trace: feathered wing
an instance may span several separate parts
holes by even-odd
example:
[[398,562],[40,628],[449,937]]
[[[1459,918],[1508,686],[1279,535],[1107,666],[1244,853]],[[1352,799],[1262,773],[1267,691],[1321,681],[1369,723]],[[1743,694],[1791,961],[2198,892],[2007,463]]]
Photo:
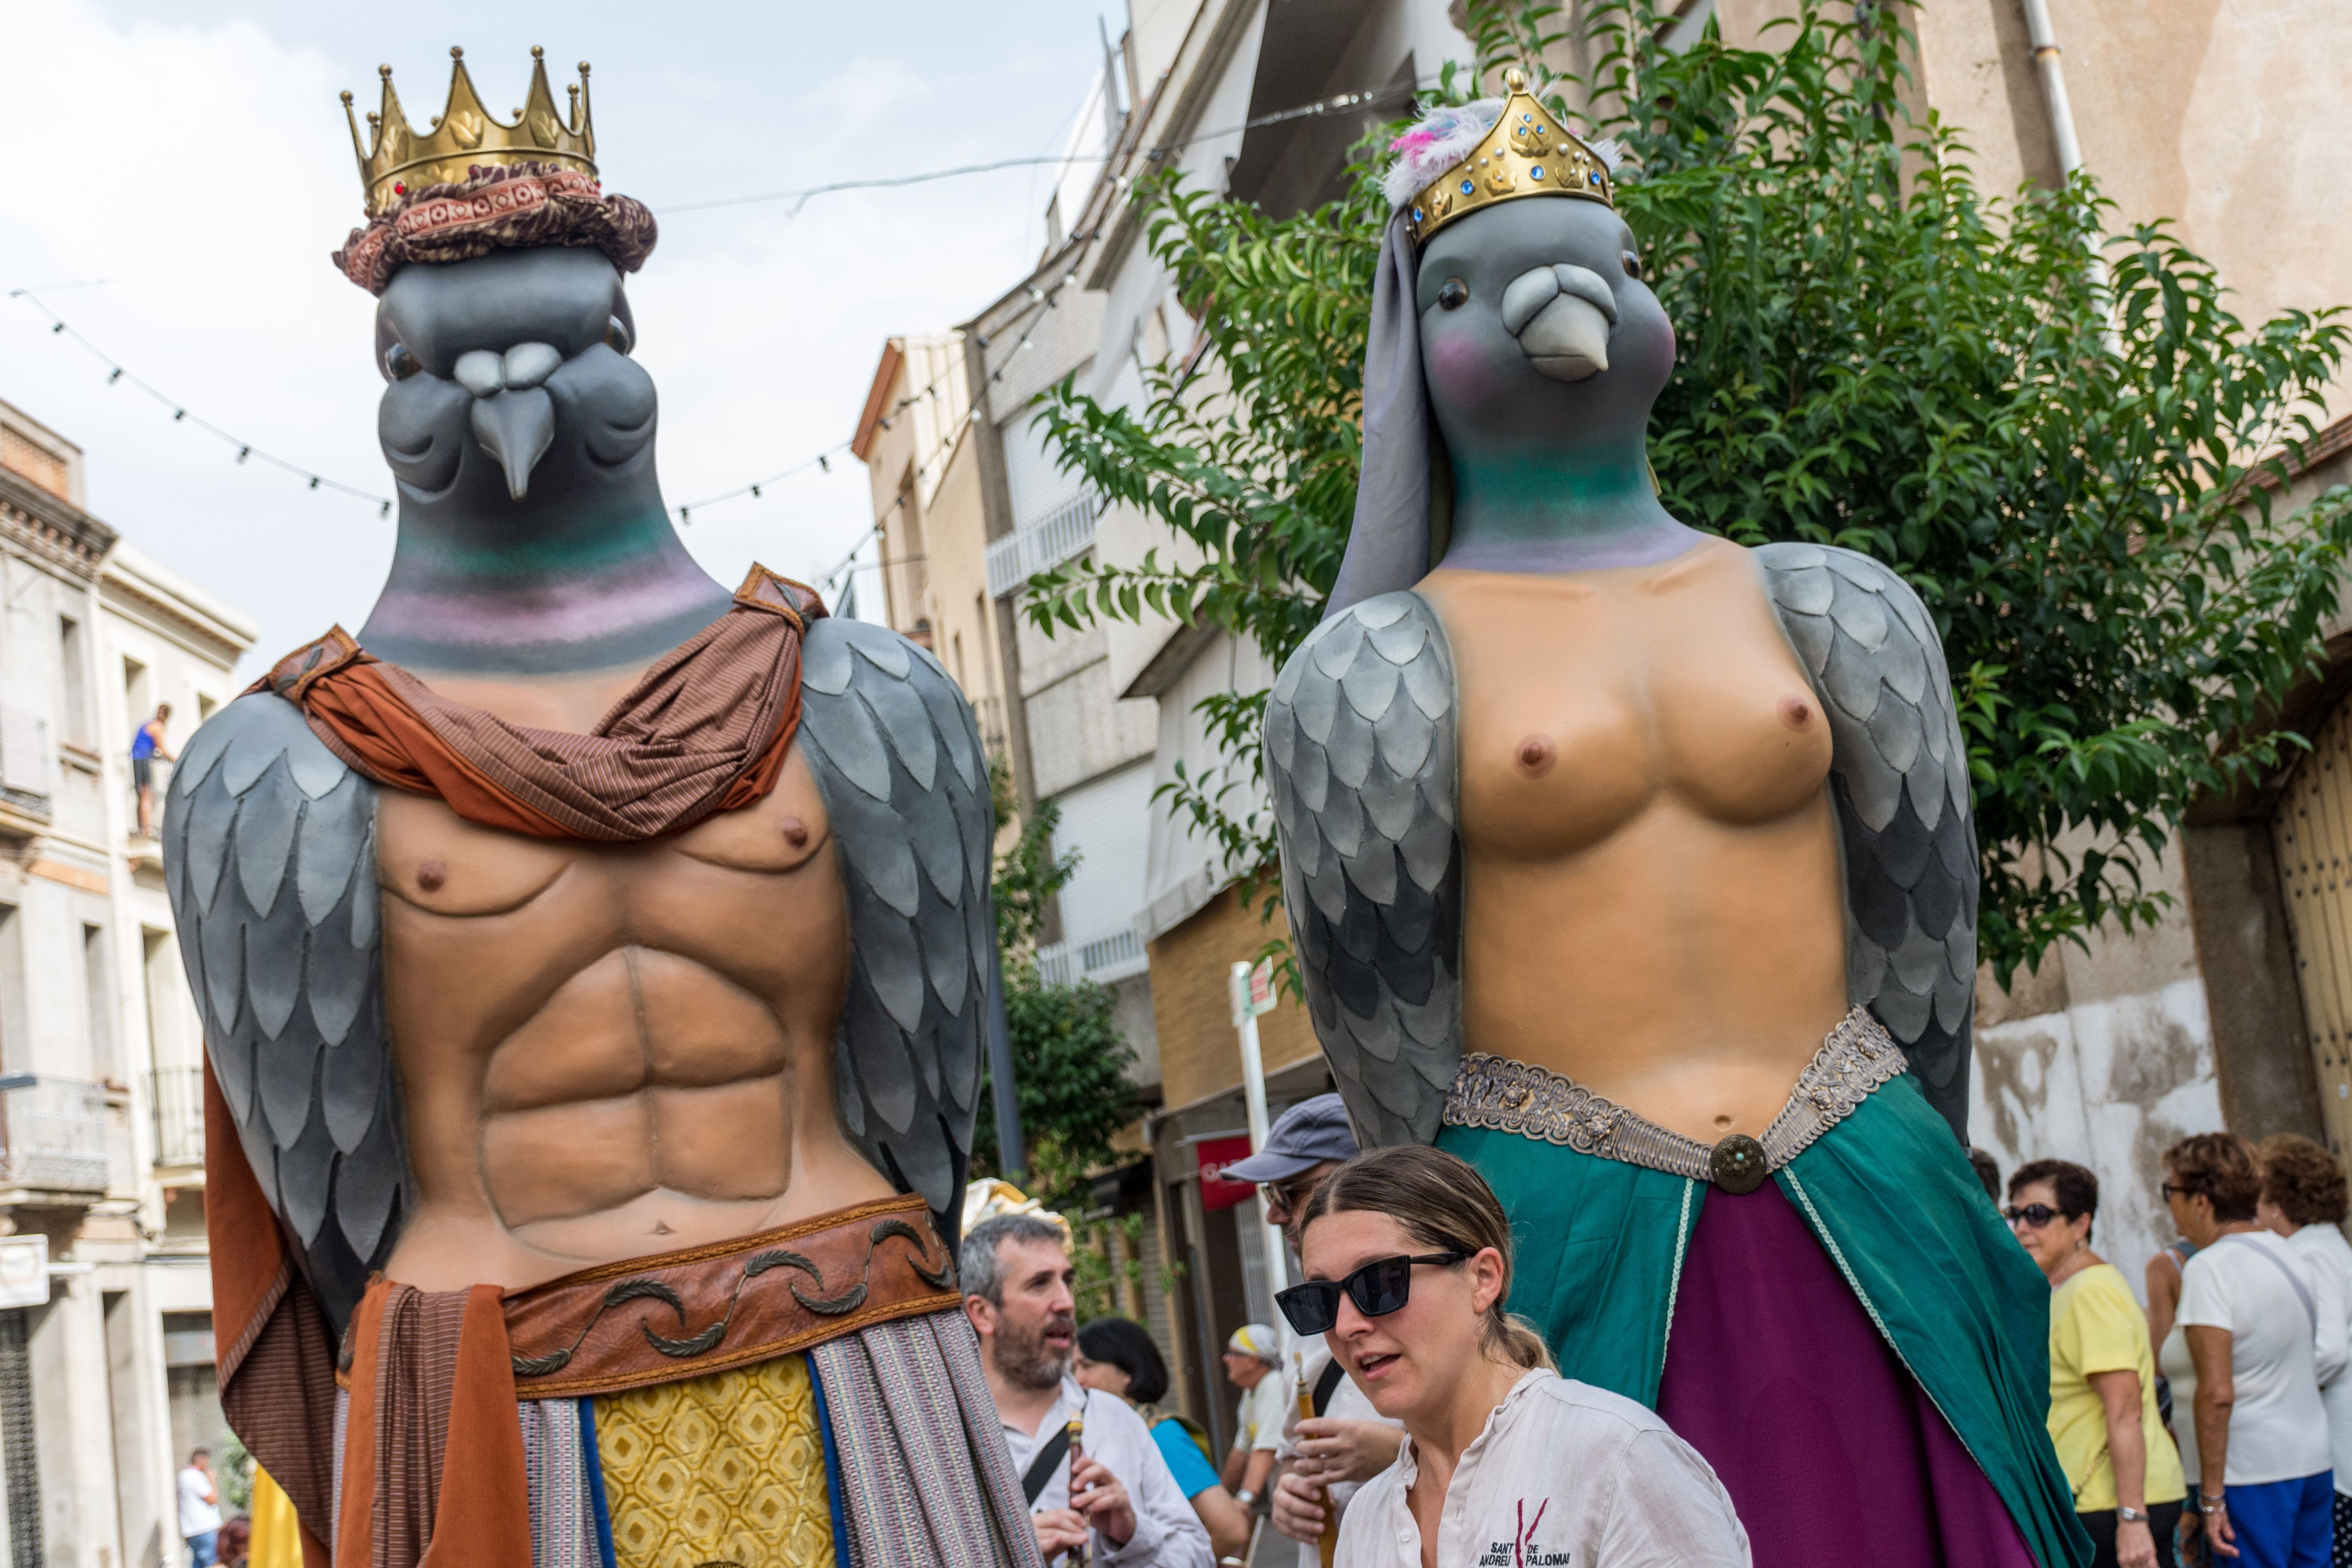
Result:
[[374,786],[325,749],[291,703],[267,692],[238,699],[205,724],[183,752],[171,779],[163,825],[167,880],[186,973],[200,1007],[209,1058],[249,1163],[337,1336],[392,1249],[413,1192],[382,999]]
[[1847,888],[1848,983],[1851,1002],[1866,1005],[1900,1044],[1923,1090],[1965,1142],[1979,886],[1966,752],[1943,649],[1917,594],[1890,568],[1850,550],[1778,542],[1755,551],[1780,617],[1827,713],[1834,742],[1832,784],[1841,829]]
[[1448,642],[1434,610],[1412,592],[1391,592],[1360,601],[1323,622],[1286,664],[1268,699],[1265,732],[1267,775],[1280,837],[1286,907],[1312,1020],[1360,1138],[1366,1146],[1432,1142],[1461,1058],[1462,879],[1458,846],[1455,685]]
[[795,742],[808,760],[832,825],[846,893],[852,949],[849,991],[839,1027],[836,1089],[841,1118],[850,1136],[901,1190],[920,1193],[952,1248],[974,1130],[995,952],[990,880],[993,827],[987,760],[970,706],[931,656],[886,627],[830,617],[811,622],[803,650],[803,716]]

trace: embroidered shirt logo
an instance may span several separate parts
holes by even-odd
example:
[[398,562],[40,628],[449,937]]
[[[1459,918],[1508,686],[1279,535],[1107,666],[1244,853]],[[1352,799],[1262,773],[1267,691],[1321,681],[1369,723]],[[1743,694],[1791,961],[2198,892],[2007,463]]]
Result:
[[1544,1548],[1535,1538],[1549,1500],[1540,1500],[1532,1519],[1528,1517],[1524,1498],[1516,1504],[1516,1523],[1513,1538],[1490,1542],[1477,1559],[1478,1568],[1569,1568],[1574,1553],[1568,1548]]

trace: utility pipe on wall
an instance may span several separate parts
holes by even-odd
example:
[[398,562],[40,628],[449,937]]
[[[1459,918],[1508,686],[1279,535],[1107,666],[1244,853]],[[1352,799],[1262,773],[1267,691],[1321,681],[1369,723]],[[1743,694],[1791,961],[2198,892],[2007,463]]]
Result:
[[[2083,166],[2082,155],[2047,0],[2021,0],[2063,176],[2069,181]],[[2115,323],[2110,276],[2095,238],[2091,244],[2088,266],[2090,278],[2106,320],[2101,335],[2109,353],[2120,354],[2122,344]]]

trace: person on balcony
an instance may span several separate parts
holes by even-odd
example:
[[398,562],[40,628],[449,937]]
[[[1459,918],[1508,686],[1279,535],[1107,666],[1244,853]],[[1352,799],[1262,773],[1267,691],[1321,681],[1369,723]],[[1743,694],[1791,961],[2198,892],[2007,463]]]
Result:
[[138,837],[154,837],[153,813],[152,764],[157,758],[168,763],[175,760],[173,754],[164,748],[163,741],[172,709],[168,702],[158,706],[153,715],[140,726],[131,743],[130,754],[137,798]]

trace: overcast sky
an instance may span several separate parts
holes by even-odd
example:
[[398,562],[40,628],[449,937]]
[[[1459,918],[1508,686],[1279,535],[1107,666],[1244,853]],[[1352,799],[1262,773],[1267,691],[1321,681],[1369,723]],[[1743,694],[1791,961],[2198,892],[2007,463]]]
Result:
[[[326,260],[360,216],[361,189],[338,91],[373,108],[385,62],[418,129],[442,109],[454,43],[494,113],[522,101],[532,44],[544,45],[559,103],[576,60],[590,59],[600,169],[606,188],[665,205],[1059,151],[1102,59],[1098,16],[1117,38],[1125,11],[1115,0],[910,0],[885,8],[839,4],[488,5],[432,0],[358,7],[267,0],[0,0],[0,294],[24,287],[127,368],[204,417],[328,478],[388,496],[393,483],[375,446],[371,300]],[[629,284],[644,363],[661,392],[659,471],[671,505],[736,489],[851,435],[885,337],[961,321],[1021,278],[1042,247],[1051,167],[815,199],[796,218],[779,202],[663,216],[659,248]],[[0,299],[0,395],[84,447],[89,509],[142,548],[257,616],[263,631],[247,668],[367,612],[388,563],[394,525],[373,507],[249,462],[122,384],[22,300]],[[697,514],[684,537],[710,572],[731,586],[753,559],[801,578],[830,569],[871,521],[865,470],[845,455],[819,471]]]

